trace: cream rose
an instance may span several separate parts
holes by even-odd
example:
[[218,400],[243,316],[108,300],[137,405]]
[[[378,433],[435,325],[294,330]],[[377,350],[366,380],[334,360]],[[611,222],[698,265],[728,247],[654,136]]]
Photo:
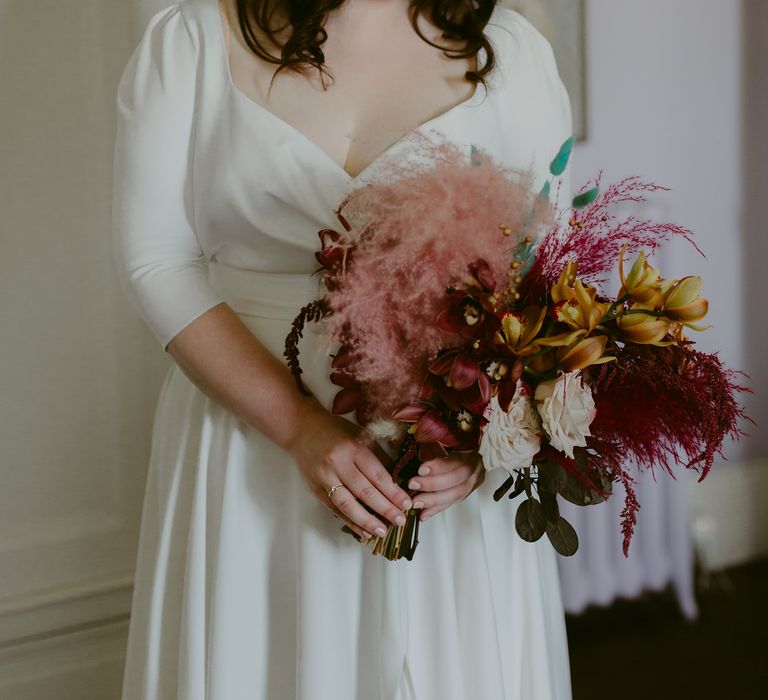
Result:
[[512,473],[512,469],[520,469],[531,466],[533,456],[539,451],[543,434],[541,429],[540,422],[531,397],[526,391],[522,382],[518,381],[517,387],[508,412],[503,411],[496,396],[492,397],[485,414],[488,421],[484,428],[479,448],[479,453],[487,470],[502,468]]
[[582,380],[581,372],[577,370],[572,372],[561,372],[557,377],[542,382],[537,386],[534,397],[537,409],[552,446],[573,458],[575,446],[586,446],[586,437],[591,434],[589,428],[596,414],[595,405],[591,390]]

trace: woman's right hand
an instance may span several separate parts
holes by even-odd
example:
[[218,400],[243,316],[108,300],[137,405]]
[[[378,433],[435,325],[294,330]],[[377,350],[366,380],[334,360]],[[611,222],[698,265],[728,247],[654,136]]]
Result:
[[[355,424],[326,410],[319,402],[311,401],[301,423],[301,432],[287,448],[311,491],[325,507],[341,519],[364,540],[372,535],[385,536],[389,523],[365,510],[360,500],[391,523],[401,525],[405,523],[404,511],[412,508],[412,502],[407,492],[397,485],[380,459],[359,438],[362,429]],[[327,494],[333,484],[342,484],[342,488],[335,489],[331,499]]]

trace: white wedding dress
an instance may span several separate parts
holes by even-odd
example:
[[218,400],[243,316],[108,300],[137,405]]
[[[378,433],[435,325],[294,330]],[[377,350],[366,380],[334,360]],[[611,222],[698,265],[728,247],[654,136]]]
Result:
[[[356,542],[309,491],[288,454],[202,393],[174,363],[165,378],[156,411],[142,519],[122,700],[565,700],[571,697],[568,650],[555,553],[546,538],[532,544],[519,539],[514,526],[516,502],[491,500],[505,474],[491,471],[481,488],[423,524],[415,560],[387,561]],[[300,132],[246,96],[231,81],[218,0],[184,0],[154,14],[124,72],[118,90],[114,177],[114,238],[117,269],[127,294],[163,349],[174,335],[213,305],[226,301],[261,341],[280,359],[290,322],[302,304],[320,294],[314,256],[320,227],[339,228],[334,211],[346,192],[372,179],[384,159],[407,157],[408,138],[398,140],[355,178]],[[533,166],[540,186],[548,177],[548,163],[571,132],[571,108],[548,42],[520,14],[497,6],[486,30],[499,62],[489,77],[488,95],[480,85],[473,97],[421,125],[413,133],[444,135],[469,152],[473,144],[512,168]],[[328,407],[335,388],[327,379],[329,356],[317,350],[319,337],[309,328],[301,345],[306,382]]]

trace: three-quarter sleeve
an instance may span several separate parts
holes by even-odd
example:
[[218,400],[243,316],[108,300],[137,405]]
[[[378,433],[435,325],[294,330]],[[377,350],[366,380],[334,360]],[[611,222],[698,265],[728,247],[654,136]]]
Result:
[[112,230],[114,258],[121,286],[164,350],[172,338],[191,322],[224,299],[208,282],[206,260],[195,230],[191,188],[191,160],[196,103],[197,66],[197,46],[183,15],[182,3],[176,3],[153,15],[120,78],[116,100],[116,137],[113,158]]

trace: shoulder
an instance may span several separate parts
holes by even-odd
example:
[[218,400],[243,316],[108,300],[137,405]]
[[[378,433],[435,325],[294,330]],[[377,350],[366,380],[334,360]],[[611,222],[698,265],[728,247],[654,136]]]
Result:
[[179,96],[190,89],[196,81],[200,40],[200,29],[196,11],[197,0],[182,0],[153,13],[146,19],[138,41],[120,77],[117,94],[118,101],[124,108],[129,109],[160,94],[170,95],[174,93]]
[[499,55],[498,59],[500,72],[518,99],[520,94],[525,94],[540,108],[557,113],[561,118],[567,130],[571,128],[571,107],[569,95],[560,74],[552,45],[543,33],[528,19],[515,10],[497,3],[492,20],[500,36],[498,41]]
[[530,63],[531,67],[554,76],[559,76],[553,49],[550,42],[538,28],[521,13],[510,8],[497,3],[491,21],[498,29],[502,35],[501,39],[507,52],[504,58],[508,61]]

